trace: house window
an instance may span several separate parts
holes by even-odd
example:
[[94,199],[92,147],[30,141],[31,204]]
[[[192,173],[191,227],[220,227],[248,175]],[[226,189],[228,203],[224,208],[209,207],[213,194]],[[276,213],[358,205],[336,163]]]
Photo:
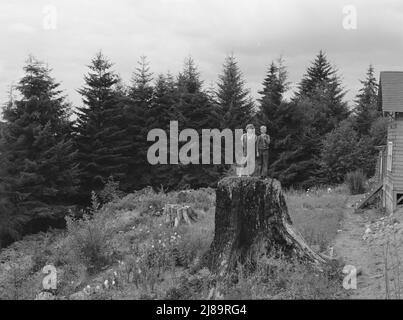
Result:
[[387,158],[387,169],[388,171],[392,171],[392,162],[393,142],[389,141],[388,143]]

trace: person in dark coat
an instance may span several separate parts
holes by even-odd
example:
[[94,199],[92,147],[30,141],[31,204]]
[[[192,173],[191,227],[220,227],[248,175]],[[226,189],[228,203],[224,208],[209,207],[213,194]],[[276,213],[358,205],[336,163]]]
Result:
[[258,175],[262,177],[267,177],[268,175],[268,167],[269,151],[270,137],[267,133],[266,135],[267,130],[266,126],[261,126],[260,129],[260,134],[257,139],[257,159],[259,171]]

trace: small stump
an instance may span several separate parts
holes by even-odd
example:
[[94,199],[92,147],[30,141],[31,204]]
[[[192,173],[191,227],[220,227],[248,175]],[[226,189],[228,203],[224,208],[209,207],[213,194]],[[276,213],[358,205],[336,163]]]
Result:
[[197,221],[197,215],[195,212],[191,207],[187,205],[177,204],[166,204],[163,210],[163,214],[165,217],[165,223],[173,225],[174,228],[177,228],[181,223],[185,223],[189,225]]
[[228,177],[221,180],[218,184],[216,195],[215,231],[214,238],[209,251],[205,257],[208,267],[214,272],[225,273],[236,266],[238,262],[242,262],[249,258],[261,255],[273,253],[279,250],[287,257],[295,256],[300,259],[320,266],[326,262],[324,258],[312,250],[299,233],[292,228],[292,224],[280,183],[273,179],[261,179],[257,177]]

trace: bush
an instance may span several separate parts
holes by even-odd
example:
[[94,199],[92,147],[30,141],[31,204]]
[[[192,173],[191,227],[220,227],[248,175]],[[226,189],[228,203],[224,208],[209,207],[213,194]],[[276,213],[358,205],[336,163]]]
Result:
[[102,203],[107,203],[113,201],[119,200],[123,195],[123,192],[119,190],[119,182],[115,181],[114,180],[112,176],[110,176],[107,183],[105,184],[104,188],[100,191],[99,191],[98,195]]
[[98,271],[108,263],[108,240],[113,231],[113,225],[108,221],[109,215],[108,209],[104,208],[100,209],[95,195],[93,194],[93,205],[92,215],[86,214],[83,215],[82,219],[76,219],[70,216],[66,217],[67,231],[67,247],[69,247],[68,251],[72,252],[74,257],[84,264],[90,274]]
[[[322,142],[321,159],[321,173],[326,183],[341,183],[345,177],[347,173],[361,168],[367,176],[373,175],[375,169],[377,152],[375,148],[374,139],[369,136],[360,136],[354,128],[354,123],[350,120],[345,120],[340,123],[338,127],[326,135]],[[384,133],[380,132],[373,134],[381,135]],[[374,132],[377,131],[374,127]],[[377,129],[378,132],[382,129]]]
[[357,171],[349,172],[346,176],[346,177],[345,181],[348,186],[350,193],[350,194],[354,195],[357,194],[361,194],[365,192],[365,185],[366,177],[362,170],[355,170]]

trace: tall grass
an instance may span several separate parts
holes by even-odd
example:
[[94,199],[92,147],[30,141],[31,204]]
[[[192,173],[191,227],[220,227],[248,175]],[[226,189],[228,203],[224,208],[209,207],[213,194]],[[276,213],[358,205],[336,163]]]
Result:
[[316,190],[305,192],[298,192],[294,191],[290,193],[286,193],[287,203],[288,209],[295,228],[301,233],[309,245],[314,245],[318,246],[320,251],[326,250],[336,235],[339,228],[340,230],[340,223],[343,217],[344,204],[347,198],[344,194],[338,192],[337,189],[332,189],[329,193],[329,189],[314,189]]
[[365,187],[366,177],[362,170],[355,170],[357,171],[349,172],[346,176],[346,177],[345,181],[348,186],[350,193],[350,194],[354,195],[357,194],[361,194],[365,192]]

